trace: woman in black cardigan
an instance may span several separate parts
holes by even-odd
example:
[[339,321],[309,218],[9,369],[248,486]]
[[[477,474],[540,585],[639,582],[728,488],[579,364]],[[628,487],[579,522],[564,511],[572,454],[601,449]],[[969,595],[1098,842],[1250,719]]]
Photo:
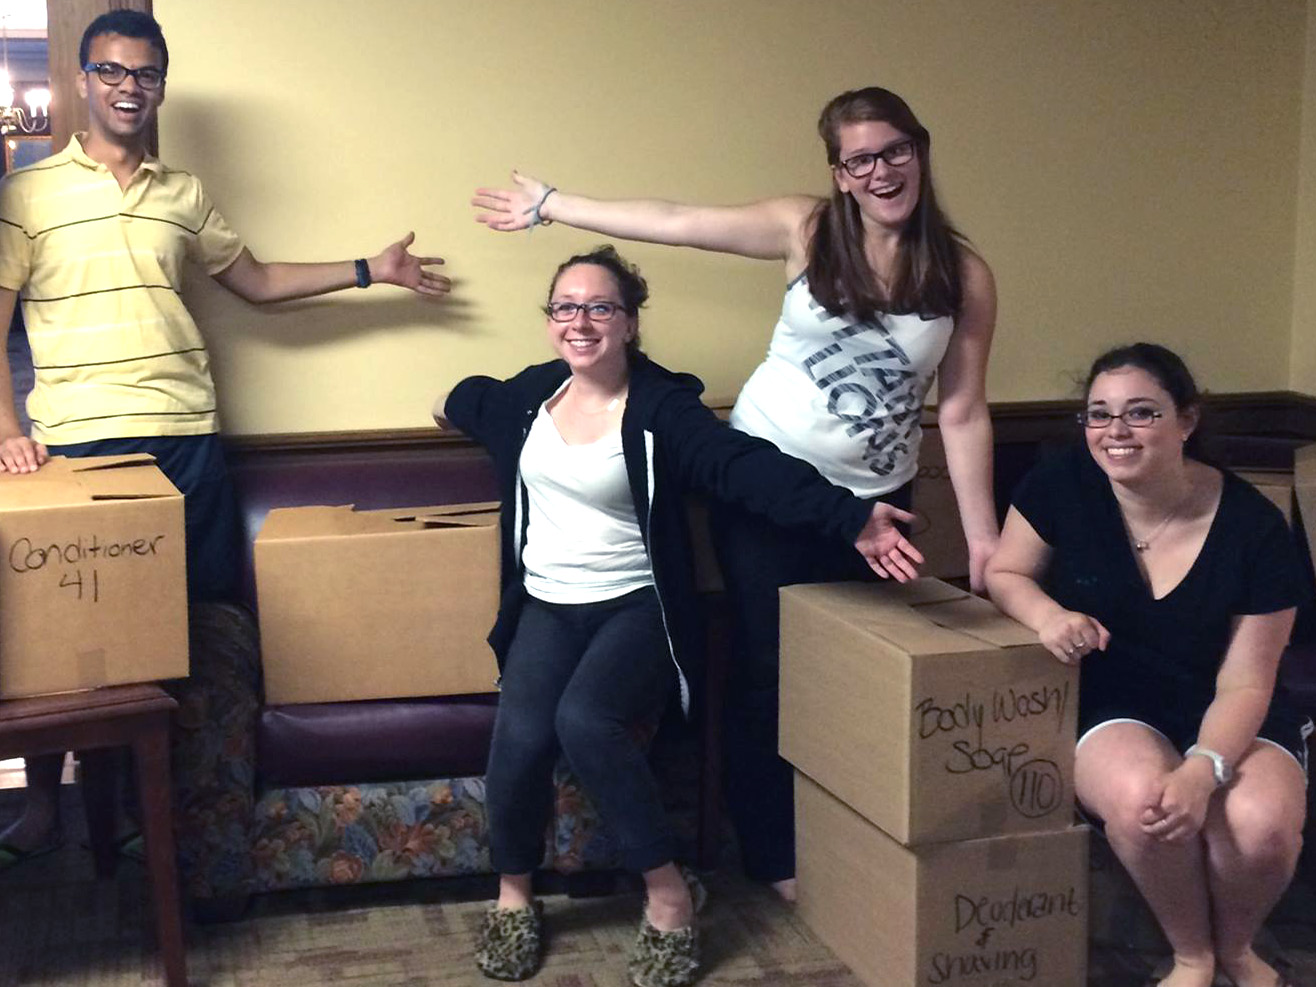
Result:
[[893,524],[912,517],[884,503],[868,503],[827,482],[812,467],[725,425],[698,399],[703,386],[694,376],[669,372],[644,356],[638,347],[638,313],[648,294],[641,275],[608,246],[569,259],[555,272],[546,309],[549,338],[560,359],[528,368],[510,379],[467,378],[436,406],[436,418],[450,422],[486,447],[494,459],[502,500],[502,604],[490,641],[500,661],[502,691],[486,780],[491,848],[501,890],[481,932],[476,961],[485,974],[505,980],[532,976],[541,958],[539,909],[531,896],[531,873],[540,860],[551,807],[551,771],[561,749],[618,841],[625,865],[643,874],[649,897],[629,971],[639,987],[689,984],[698,968],[692,887],[676,864],[656,782],[628,727],[659,714],[675,688],[687,713],[699,670],[701,637],[684,498],[690,490],[735,502],[785,525],[806,526],[852,543],[879,575],[905,581],[922,559]]

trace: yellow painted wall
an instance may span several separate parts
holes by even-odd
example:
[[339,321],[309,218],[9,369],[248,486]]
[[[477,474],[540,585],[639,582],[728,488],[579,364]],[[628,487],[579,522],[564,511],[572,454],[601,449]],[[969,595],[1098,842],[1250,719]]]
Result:
[[[230,221],[262,259],[328,259],[364,255],[413,227],[423,248],[445,254],[460,285],[452,303],[429,305],[387,288],[258,312],[205,283],[191,295],[213,346],[228,431],[240,434],[425,425],[431,396],[470,372],[505,374],[549,355],[537,309],[556,261],[597,239],[561,228],[501,236],[474,224],[467,202],[476,185],[501,182],[513,165],[575,190],[727,202],[792,191],[826,191],[828,176],[813,122],[823,102],[840,89],[879,82],[904,94],[933,133],[935,172],[946,207],[996,269],[1002,308],[989,386],[993,401],[1066,397],[1073,377],[1102,346],[1145,336],[1179,347],[1214,392],[1288,386],[1303,55],[1308,50],[1304,0],[1054,0],[830,0],[812,5],[790,0],[154,0],[174,55],[161,125],[162,155],[200,175]],[[643,325],[654,357],[704,376],[713,397],[731,396],[765,351],[784,281],[777,265],[639,245],[623,248],[649,275],[654,298]]]
[[1316,17],[1309,8],[1305,34],[1306,50],[1302,94],[1301,135],[1299,167],[1300,184],[1296,213],[1296,235],[1291,345],[1290,388],[1308,394],[1316,394]]

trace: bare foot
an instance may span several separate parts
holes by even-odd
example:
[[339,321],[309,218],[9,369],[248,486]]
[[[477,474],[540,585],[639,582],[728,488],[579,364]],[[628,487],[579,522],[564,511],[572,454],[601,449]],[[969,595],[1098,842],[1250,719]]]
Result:
[[797,879],[791,878],[771,883],[771,887],[785,902],[793,904],[797,901]]
[[689,887],[677,866],[671,863],[644,873],[647,896],[645,916],[658,931],[669,932],[688,927],[693,923],[694,909]]
[[1220,967],[1237,987],[1278,987],[1285,981],[1276,970],[1260,958],[1251,948],[1240,957],[1229,960],[1219,958]]
[[1210,987],[1214,980],[1215,969],[1214,958],[1209,956],[1204,959],[1181,957],[1176,956],[1174,965],[1170,973],[1158,982],[1161,987]]
[[519,875],[500,874],[498,902],[497,907],[504,910],[517,910],[530,907],[533,901],[531,874],[527,873]]

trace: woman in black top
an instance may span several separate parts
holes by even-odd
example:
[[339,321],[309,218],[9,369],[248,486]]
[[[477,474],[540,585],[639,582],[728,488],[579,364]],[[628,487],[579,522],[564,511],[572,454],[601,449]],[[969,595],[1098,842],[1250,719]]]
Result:
[[1240,987],[1276,987],[1285,981],[1252,950],[1252,938],[1293,875],[1305,812],[1306,737],[1312,727],[1275,688],[1278,663],[1290,633],[1302,582],[1288,528],[1279,510],[1245,482],[1194,457],[1194,434],[1199,418],[1198,391],[1182,360],[1164,347],[1141,343],[1111,351],[1097,360],[1090,373],[1083,413],[1087,450],[1074,450],[1036,467],[1017,492],[987,576],[989,592],[1000,607],[1038,632],[1043,644],[1063,663],[1082,662],[1076,793],[1084,808],[1104,821],[1109,842],[1142,891],[1174,950],[1174,968],[1160,983],[1168,987],[1209,987],[1218,967]]
[[494,460],[502,503],[502,601],[491,639],[502,672],[501,693],[486,779],[491,855],[500,877],[499,901],[489,910],[476,953],[481,971],[503,980],[532,975],[540,960],[540,918],[531,896],[531,873],[543,856],[543,837],[551,812],[551,768],[561,750],[619,843],[624,865],[643,874],[649,899],[629,971],[639,987],[673,987],[693,981],[698,964],[692,897],[677,867],[656,784],[629,727],[657,715],[675,690],[687,712],[699,675],[701,635],[684,496],[692,489],[736,503],[784,525],[803,526],[852,544],[880,576],[907,580],[919,555],[891,523],[912,516],[887,504],[862,501],[772,445],[729,428],[701,403],[698,379],[664,370],[638,350],[638,312],[648,296],[644,280],[609,246],[565,261],[553,278],[546,307],[549,340],[561,359],[527,368],[507,381],[478,376],[461,381],[435,412],[485,446]]

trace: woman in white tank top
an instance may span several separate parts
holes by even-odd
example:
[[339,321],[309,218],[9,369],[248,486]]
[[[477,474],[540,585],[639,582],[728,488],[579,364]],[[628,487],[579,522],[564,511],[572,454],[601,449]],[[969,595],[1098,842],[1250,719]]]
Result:
[[[514,171],[512,188],[476,190],[477,220],[495,230],[512,231],[554,221],[612,236],[782,261],[789,289],[767,356],[740,394],[731,420],[737,428],[769,439],[857,494],[908,506],[909,482],[916,472],[921,408],[934,375],[939,378],[938,421],[970,555],[970,584],[977,591],[1000,534],[991,490],[992,434],[985,394],[986,369],[995,319],[995,285],[989,268],[947,221],[937,204],[930,169],[930,137],[906,103],[894,93],[874,87],[840,94],[825,107],[819,121],[833,185],[830,197],[788,196],[725,208],[651,200],[607,201],[565,192]],[[739,619],[743,669],[733,669],[727,728],[730,785],[740,778],[745,790],[727,792],[748,872],[794,897],[790,769],[776,757],[776,586],[852,576],[836,547],[799,541],[793,532],[731,521],[717,526],[722,536],[719,554]],[[923,561],[916,551],[897,562],[905,566]]]

